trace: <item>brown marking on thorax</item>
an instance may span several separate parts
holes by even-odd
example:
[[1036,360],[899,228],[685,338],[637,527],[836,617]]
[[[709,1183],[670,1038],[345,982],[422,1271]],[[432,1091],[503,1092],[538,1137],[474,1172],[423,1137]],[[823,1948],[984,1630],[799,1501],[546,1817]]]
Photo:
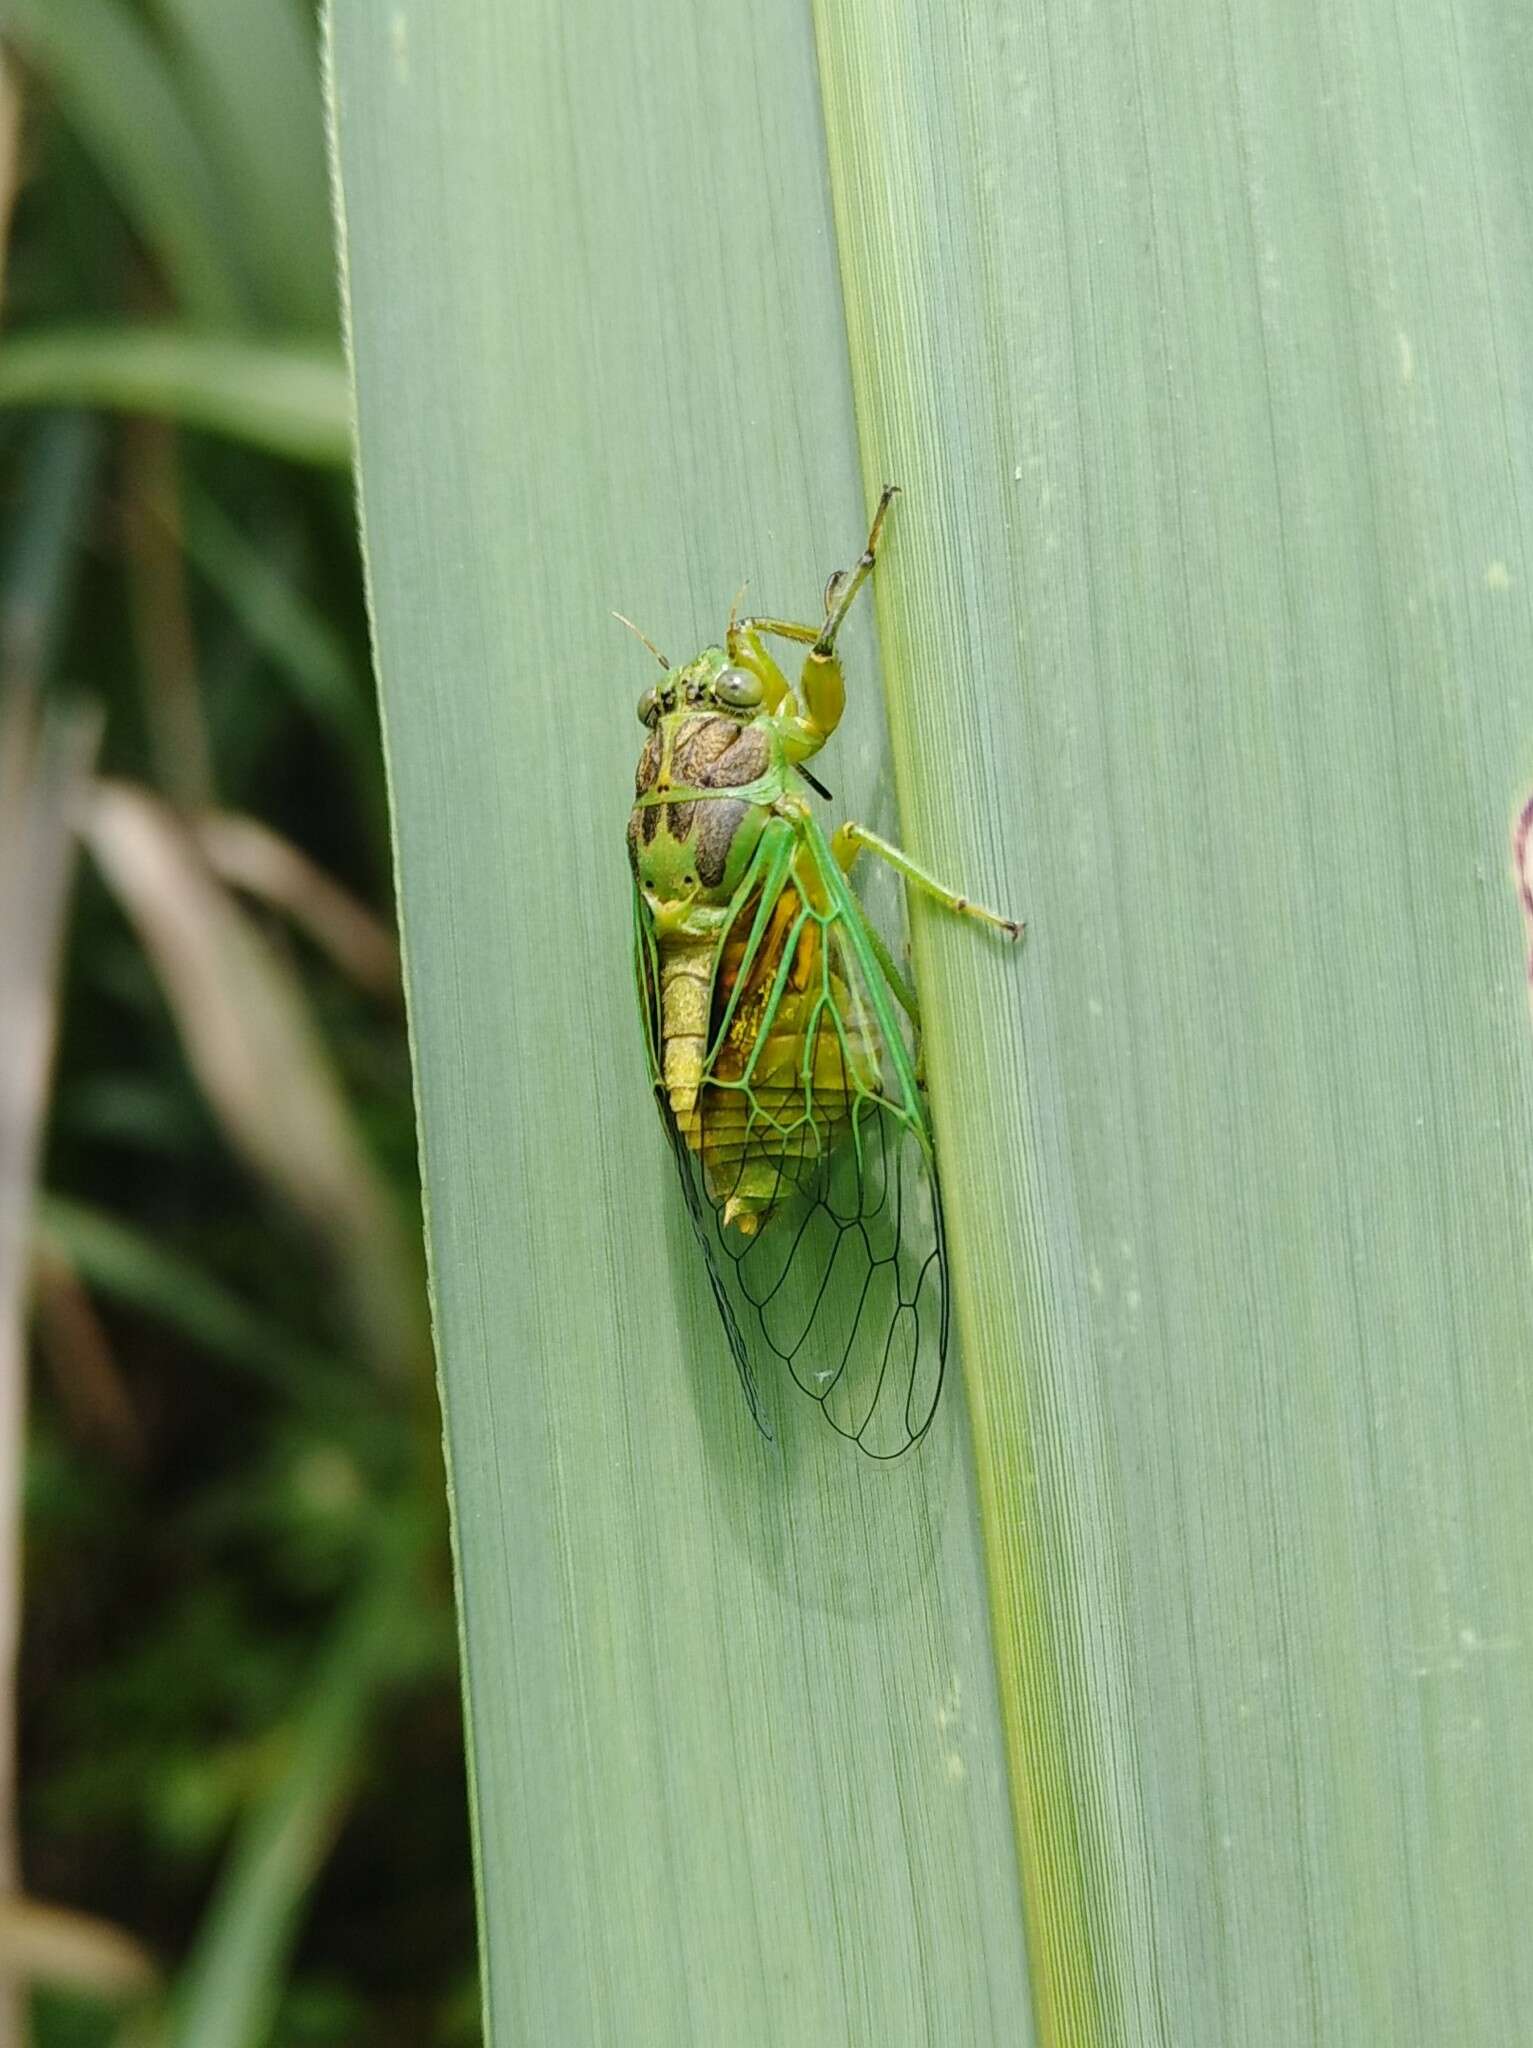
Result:
[[[651,732],[644,746],[635,773],[635,795],[640,796],[653,788],[659,775],[662,755],[659,733]],[[636,806],[631,813],[628,828],[629,855],[636,861],[639,842],[648,845],[653,841],[660,820],[660,806],[641,808]]]
[[719,714],[698,714],[677,727],[672,749],[671,778],[675,783],[699,787],[728,789],[756,780],[769,766],[770,750],[766,734],[756,727]]
[[[700,712],[683,720],[672,731],[667,760],[660,733],[652,733],[642,751],[636,773],[636,796],[677,786],[726,791],[756,781],[770,766],[771,752],[766,733],[722,714]],[[636,857],[639,844],[651,845],[660,827],[663,808],[666,833],[679,844],[693,840],[698,880],[707,888],[717,888],[722,881],[733,839],[746,809],[745,801],[721,796],[718,801],[700,800],[636,808],[629,823],[629,850]]]

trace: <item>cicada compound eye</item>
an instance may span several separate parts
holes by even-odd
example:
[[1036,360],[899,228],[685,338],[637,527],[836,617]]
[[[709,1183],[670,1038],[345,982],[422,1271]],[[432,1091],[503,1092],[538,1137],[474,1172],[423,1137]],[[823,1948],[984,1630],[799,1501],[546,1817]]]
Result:
[[736,667],[728,667],[720,672],[714,684],[714,693],[718,702],[732,709],[744,711],[754,709],[762,703],[764,692],[760,679],[746,670]]
[[651,687],[645,691],[638,702],[637,713],[639,720],[644,726],[652,728],[657,724],[660,714],[660,704],[658,694],[655,688]]

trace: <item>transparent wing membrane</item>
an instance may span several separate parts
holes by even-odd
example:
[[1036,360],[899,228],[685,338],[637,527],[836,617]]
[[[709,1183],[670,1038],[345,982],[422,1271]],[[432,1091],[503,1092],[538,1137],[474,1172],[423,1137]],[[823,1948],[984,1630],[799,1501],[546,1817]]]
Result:
[[755,1369],[783,1365],[837,1431],[875,1459],[897,1457],[923,1436],[935,1410],[945,1367],[949,1314],[942,1215],[924,1112],[894,1004],[861,926],[861,912],[813,827],[788,861],[783,847],[767,850],[743,888],[714,954],[706,1050],[695,1086],[666,1086],[661,955],[640,908],[640,988],[659,1103],[731,1349],[753,1416],[766,1434]]

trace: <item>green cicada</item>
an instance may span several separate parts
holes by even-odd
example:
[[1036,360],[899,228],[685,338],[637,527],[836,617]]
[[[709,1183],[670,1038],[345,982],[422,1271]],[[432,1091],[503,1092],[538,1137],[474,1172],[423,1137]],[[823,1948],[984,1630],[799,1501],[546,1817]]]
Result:
[[[808,789],[828,794],[803,765],[837,729],[845,701],[836,637],[873,564],[895,486],[884,490],[860,561],[829,578],[820,625],[731,616],[724,642],[677,670],[647,641],[666,674],[638,704],[646,728],[627,836],[634,881],[637,989],[653,1085],[744,1392],[758,1427],[769,1436],[752,1364],[755,1334],[839,1431],[875,1458],[896,1457],[926,1433],[942,1384],[949,1329],[948,1273],[931,1131],[922,1089],[918,1007],[911,988],[851,892],[847,872],[865,847],[942,905],[1017,938],[1022,928],[940,885],[898,849],[850,822],[827,839],[809,807]],[[769,636],[808,647],[796,693],[765,644]]]

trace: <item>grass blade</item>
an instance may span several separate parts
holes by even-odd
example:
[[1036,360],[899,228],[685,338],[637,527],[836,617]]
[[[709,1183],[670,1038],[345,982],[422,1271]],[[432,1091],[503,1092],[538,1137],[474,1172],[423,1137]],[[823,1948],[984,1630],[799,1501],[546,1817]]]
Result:
[[405,1616],[400,1570],[391,1560],[346,1617],[292,1722],[284,1767],[245,1819],[198,1941],[178,1981],[166,2036],[168,2048],[258,2048],[269,2040],[304,1899],[324,1862],[357,1769],[359,1745],[381,1682],[395,1666]]
[[26,451],[28,517],[15,519],[0,584],[0,658],[8,691],[40,694],[48,680],[67,609],[65,601],[77,563],[88,493],[99,451],[100,434],[95,423],[83,415],[62,412],[33,422]]
[[178,1329],[205,1353],[235,1367],[282,1394],[298,1400],[334,1399],[344,1384],[338,1359],[261,1316],[200,1268],[108,1214],[58,1196],[43,1195],[37,1206],[37,1233],[44,1251],[56,1250],[91,1289]]
[[64,1989],[93,2001],[118,2006],[141,2002],[155,1987],[159,1976],[153,1959],[136,1939],[119,1927],[87,1914],[14,1896],[0,1904],[0,1967],[10,1979],[32,1986]]
[[250,342],[173,327],[56,328],[13,335],[0,344],[0,407],[82,405],[161,415],[306,463],[335,467],[349,462],[351,442],[344,369],[335,351],[303,344]]
[[247,534],[210,493],[188,490],[184,541],[188,559],[235,614],[253,643],[270,657],[279,673],[318,725],[330,729],[352,749],[376,746],[373,714],[345,637],[319,603],[294,584],[269,533]]
[[207,323],[237,324],[248,311],[247,285],[233,252],[230,220],[200,136],[190,121],[171,70],[141,18],[118,0],[0,0],[0,31],[42,77],[87,150],[97,159],[149,248],[156,253],[184,314]]
[[1513,1905],[1533,1888],[1528,1603],[1533,1535],[1522,1507],[1533,1436],[1523,1385],[1532,1319],[1529,1063],[1506,835],[1532,747],[1528,397],[1518,341],[1530,318],[1528,220],[1533,72],[1508,57],[1492,12],[1340,5],[1131,8],[1108,25],[1083,13],[816,0],[853,369],[868,466],[910,486],[900,570],[879,592],[903,810],[916,848],[1028,912],[1027,969],[1016,987],[928,916],[915,929],[951,1205],[1042,2030],[1059,2041],[1515,2043],[1525,2032],[1533,1969]]
[[332,238],[325,200],[323,124],[312,28],[297,0],[155,0],[179,53],[187,94],[238,220],[248,266],[271,317],[292,328],[333,335],[336,309]]
[[[1490,11],[1135,4],[1107,31],[1092,13],[816,0],[817,66],[790,20],[739,9],[506,13],[465,0],[393,15],[335,0],[334,77],[370,570],[389,747],[462,1589],[492,2042],[557,2038],[995,2040],[1019,2025],[1023,1883],[1038,2037],[1051,2044],[1516,2043],[1533,1995],[1517,1904],[1533,1890],[1528,1354],[1533,1328],[1533,1065],[1507,835],[1533,768],[1532,462],[1519,337],[1530,325],[1533,82]],[[906,487],[877,592],[902,812],[916,854],[1031,921],[1020,965],[918,912],[913,921],[958,1278],[983,1546],[971,1519],[959,1423],[883,1481],[795,1433],[768,1469],[732,1407],[683,1239],[658,1222],[627,1006],[626,894],[616,849],[635,739],[616,712],[647,680],[603,634],[613,604],[672,649],[712,638],[742,574],[760,603],[805,610],[886,476]],[[887,799],[877,723],[854,696],[833,785],[854,814]],[[954,1777],[922,1742],[964,1728]],[[693,1410],[675,1409],[674,1360],[693,1361]],[[698,115],[741,78],[725,124]]]
[[[56,1030],[56,978],[76,849],[71,812],[88,777],[98,733],[97,720],[85,713],[38,714],[30,695],[11,680],[0,718],[0,1043],[6,1050],[0,1069],[0,1900],[20,1892],[20,1865],[16,1826],[15,1667],[20,1638],[22,1486],[27,1396],[26,1339],[31,1211]],[[19,2040],[23,2027],[22,2000],[15,1978],[0,1980],[0,2036]]]
[[[49,419],[30,438],[19,470],[13,534],[0,581],[0,1048],[0,1393],[0,1891],[18,1908],[21,1878],[16,1805],[16,1665],[21,1633],[23,1496],[27,1401],[27,1328],[32,1220],[57,1031],[57,984],[76,856],[75,807],[89,776],[99,736],[99,720],[89,709],[56,707],[44,697],[77,557],[76,538],[92,467],[94,436],[76,417]],[[0,2034],[18,2040],[25,2032],[23,1998],[16,1975],[0,1976]]]
[[[838,1442],[792,1390],[770,1389],[780,1450],[765,1451],[741,1403],[648,1096],[631,986],[629,886],[622,842],[649,660],[607,615],[616,605],[673,648],[716,635],[743,575],[759,603],[807,610],[864,533],[807,17],[746,6],[503,10],[455,1],[392,13],[347,0],[333,10],[333,86],[360,414],[365,524],[387,729],[462,1601],[490,2042],[735,2043],[1027,2039],[1020,1917],[960,1402],[948,1401],[920,1456],[879,1472]],[[869,616],[846,639],[855,703],[833,760],[837,794],[875,822],[886,808]],[[752,84],[720,147],[673,147],[730,79]]]
[[334,1262],[364,1348],[385,1372],[402,1375],[415,1362],[421,1342],[410,1263],[390,1194],[365,1151],[295,976],[208,868],[190,828],[148,793],[126,783],[101,782],[95,789],[85,817],[85,837],[99,869],[133,921],[154,962],[197,1078],[231,1140],[257,1173],[308,1222]]

